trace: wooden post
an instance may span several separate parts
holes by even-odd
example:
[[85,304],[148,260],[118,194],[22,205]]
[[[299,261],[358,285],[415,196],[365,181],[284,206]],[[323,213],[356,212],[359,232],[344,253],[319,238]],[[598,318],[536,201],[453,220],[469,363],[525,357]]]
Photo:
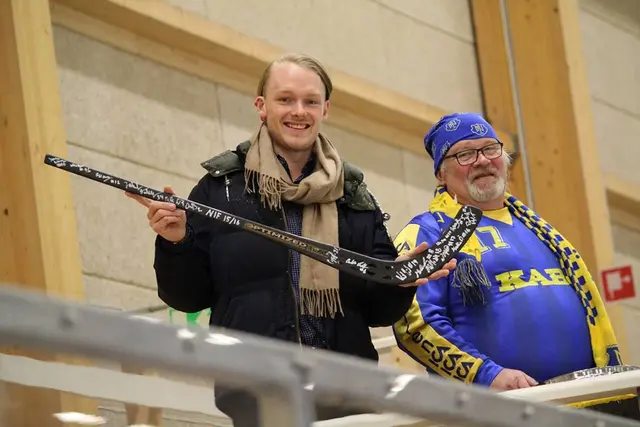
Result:
[[[582,52],[578,0],[506,0],[506,20],[504,28],[500,12],[500,0],[471,0],[481,68],[483,75],[482,81],[489,114],[504,128],[511,128],[514,122],[510,89],[506,87],[507,52],[504,41],[504,30],[508,29],[526,148],[534,209],[571,241],[581,254],[598,284],[600,270],[611,266],[613,259],[613,244],[603,175],[598,159],[597,146],[591,108],[591,101]],[[620,308],[609,304],[607,310],[612,322],[624,360],[626,349],[626,333]]]
[[[69,176],[43,164],[43,155],[48,152],[66,156],[66,147],[48,0],[0,0],[0,180],[0,283],[9,283],[74,300],[84,300],[74,207]],[[55,391],[11,385],[9,389],[10,404],[7,425],[49,425],[54,421],[53,414],[68,411],[96,414],[97,404],[92,400]],[[4,351],[46,359],[62,359],[52,355],[14,349]]]
[[[471,0],[470,5],[475,36],[475,43],[482,89],[485,118],[496,128],[500,128],[514,139],[514,151],[518,151],[518,126],[511,75],[504,30],[501,17],[500,0]],[[519,153],[515,158],[510,174],[509,185],[509,191],[525,203],[529,203],[527,194],[524,162],[525,158]]]

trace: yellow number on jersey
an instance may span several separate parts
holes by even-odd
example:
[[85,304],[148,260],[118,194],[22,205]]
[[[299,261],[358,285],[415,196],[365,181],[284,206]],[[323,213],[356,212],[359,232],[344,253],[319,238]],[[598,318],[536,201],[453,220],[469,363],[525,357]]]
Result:
[[484,244],[483,239],[479,239],[481,247],[481,254],[491,250],[493,248],[497,249],[506,248],[510,247],[502,238],[497,228],[493,226],[483,226],[481,227],[477,227],[476,232],[484,234],[488,234],[488,236],[493,242],[488,246]]

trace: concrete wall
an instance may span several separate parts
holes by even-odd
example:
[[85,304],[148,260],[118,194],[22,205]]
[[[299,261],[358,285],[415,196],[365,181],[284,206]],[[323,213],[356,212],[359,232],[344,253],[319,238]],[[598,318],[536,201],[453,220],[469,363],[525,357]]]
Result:
[[[204,171],[198,163],[250,136],[258,122],[250,98],[221,85],[213,84],[109,47],[63,28],[55,27],[55,42],[59,68],[65,120],[72,158],[156,187],[171,184],[179,195],[186,195]],[[314,2],[285,0],[275,3],[248,0],[243,2],[183,1],[171,0],[174,4],[275,44],[288,51],[302,51],[316,56],[327,65],[444,109],[453,110],[481,110],[481,103],[469,11],[466,0],[393,2],[367,0]],[[152,264],[153,234],[149,228],[142,208],[113,189],[103,188],[82,179],[73,180],[77,208],[83,272],[91,303],[131,308],[157,302]],[[391,215],[389,230],[395,234],[415,213],[425,210],[434,186],[430,161],[384,143],[327,125],[325,130],[346,160],[356,163],[364,170],[368,184],[382,205]]]
[[482,107],[469,11],[467,0],[322,0],[281,0],[274,2],[255,0],[231,1],[201,0],[168,0],[172,4],[238,30],[248,35],[263,39],[286,50],[301,51],[315,56],[327,65],[447,110],[480,111]]
[[[69,158],[156,188],[171,184],[177,193],[185,197],[204,171],[198,163],[226,149],[233,147],[251,134],[258,124],[251,98],[221,85],[208,82],[118,50],[56,25],[54,32],[65,124],[70,147]],[[481,103],[467,0],[429,1],[385,1],[363,0],[313,2],[284,0],[274,3],[247,0],[242,2],[179,1],[171,0],[174,4],[280,46],[284,50],[306,52],[317,57],[327,65],[447,110],[481,110]],[[154,233],[149,229],[144,209],[119,191],[73,176],[73,192],[77,215],[83,274],[89,303],[123,309],[132,309],[159,304],[152,265]],[[367,182],[385,210],[392,214],[388,229],[394,234],[415,214],[426,209],[435,184],[430,160],[378,141],[328,125],[325,130],[346,160],[356,163],[365,172]],[[113,421],[122,416],[122,405],[105,404],[104,410]],[[391,363],[395,356],[383,352],[382,363]],[[388,335],[389,329],[374,330],[374,336]],[[178,419],[187,420],[193,418],[183,413]],[[156,314],[167,320],[167,311]],[[203,315],[198,322],[204,325],[207,320]],[[206,423],[220,424],[220,420],[210,420]]]
[[581,0],[581,25],[584,55],[592,98],[592,105],[602,167],[605,173],[614,175],[640,185],[640,170],[637,166],[637,160],[640,156],[640,146],[637,142],[640,134],[640,3],[635,0]]
[[636,298],[629,300],[625,300],[618,302],[623,308],[626,332],[627,344],[629,350],[629,356],[625,363],[636,365],[640,364],[640,329],[640,293],[638,289],[640,282],[640,232],[634,231],[618,225],[613,225],[613,234],[615,249],[615,261],[617,265],[631,265],[635,276],[636,290]]
[[[113,48],[56,25],[54,35],[66,129],[69,142],[69,158],[156,188],[171,184],[177,193],[185,197],[204,172],[198,163],[245,140],[259,124],[250,98],[222,85],[208,82]],[[446,110],[481,110],[481,101],[467,0],[394,2],[366,0],[314,2],[282,1],[270,4],[249,0],[242,2],[172,1],[184,8],[280,46],[285,51],[303,51],[316,56],[327,65]],[[72,176],[79,234],[83,276],[89,303],[122,309],[132,309],[159,304],[152,265],[154,233],[149,229],[144,209],[118,191]],[[324,129],[345,159],[355,163],[365,171],[367,183],[391,218],[388,229],[393,235],[415,214],[426,209],[435,184],[429,159],[330,125]],[[105,404],[104,412],[114,421],[122,414],[122,405]],[[382,351],[382,363],[392,363],[397,356]],[[389,335],[389,328],[373,330],[374,336]],[[167,319],[167,310],[155,315]],[[206,325],[206,316],[201,316],[198,323]],[[317,22],[326,22],[325,28],[318,28]],[[206,421],[219,426],[220,419]],[[184,413],[178,419],[193,419]]]
[[[640,186],[640,169],[636,166],[640,155],[639,137],[640,133],[640,3],[636,0],[581,0],[581,26],[584,52],[591,94],[592,106],[602,168],[604,172]],[[613,236],[616,255],[615,265],[632,264],[636,282],[640,284],[640,233],[614,223]],[[631,359],[624,361],[629,364],[640,364],[640,345],[637,338],[640,334],[640,295],[633,300],[618,303],[624,307],[625,331]]]

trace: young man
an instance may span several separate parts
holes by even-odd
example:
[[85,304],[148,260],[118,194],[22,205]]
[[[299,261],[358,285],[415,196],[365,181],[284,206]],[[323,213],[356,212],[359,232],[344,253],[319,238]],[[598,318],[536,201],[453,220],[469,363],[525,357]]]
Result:
[[449,224],[462,205],[473,205],[483,209],[483,217],[473,236],[458,255],[456,271],[448,277],[431,282],[427,287],[418,289],[411,308],[394,328],[398,344],[431,372],[445,377],[504,390],[527,387],[559,375],[587,368],[621,364],[616,339],[596,286],[577,251],[550,225],[506,191],[510,159],[490,124],[477,114],[459,113],[443,117],[425,136],[425,147],[434,161],[434,171],[439,183],[428,211],[413,218],[394,241],[400,252],[409,251],[421,242],[433,243]]
[[[415,285],[422,285],[426,280],[400,287],[391,287],[370,282],[345,274],[261,237],[235,229],[201,216],[177,210],[173,205],[131,196],[148,209],[149,224],[157,234],[155,262],[159,297],[171,307],[184,312],[195,312],[211,307],[210,324],[374,360],[378,359],[368,328],[391,325],[407,311],[415,293]],[[377,258],[391,260],[398,257],[383,222],[383,215],[363,181],[363,174],[353,166],[343,161],[327,137],[319,131],[328,115],[332,83],[321,63],[307,56],[289,55],[273,62],[264,72],[254,101],[262,124],[250,140],[203,163],[207,172],[191,192],[190,199],[257,222]],[[216,406],[233,418],[235,426],[258,425],[256,400],[247,393],[220,386],[216,388]],[[451,262],[429,279],[443,277],[456,263]],[[426,249],[424,244],[401,259],[412,257]],[[319,410],[319,419],[339,416]]]

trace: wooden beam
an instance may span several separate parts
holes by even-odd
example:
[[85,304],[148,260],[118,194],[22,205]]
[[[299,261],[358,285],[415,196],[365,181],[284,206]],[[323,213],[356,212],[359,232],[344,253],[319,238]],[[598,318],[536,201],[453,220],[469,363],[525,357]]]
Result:
[[[597,151],[597,146],[591,109],[591,102],[582,52],[578,0],[506,0],[507,11],[519,98],[529,161],[534,207],[547,220],[563,233],[580,251],[597,283],[600,270],[611,266],[613,262],[613,247],[608,209],[604,190],[605,186]],[[626,334],[620,307],[609,304],[607,308],[624,356]]]
[[[213,82],[222,84],[247,95],[253,95],[261,71],[271,59],[281,54],[281,50],[271,45],[158,0],[147,0],[142,8],[139,2],[128,2],[124,0],[96,0],[90,3],[79,0],[51,0],[51,15],[54,23],[114,47]],[[371,137],[379,139],[421,155],[426,155],[420,142],[424,133],[438,118],[446,112],[363,81],[336,70],[331,70],[336,86],[330,121],[337,126]],[[498,0],[471,0],[479,64],[483,89],[485,112],[495,126],[509,151],[516,151],[514,136],[518,134],[508,62]],[[512,172],[511,191],[526,201],[523,177],[519,159]],[[189,49],[189,40],[198,40],[197,49]],[[178,32],[188,39],[174,37]],[[384,116],[389,109],[393,110],[390,115]],[[413,123],[402,129],[407,122]]]
[[613,175],[606,175],[604,179],[606,184],[608,201],[611,207],[622,210],[635,217],[640,219],[640,184],[636,184],[625,180]]
[[[55,23],[110,45],[174,68],[229,87],[246,95],[254,95],[260,75],[269,62],[285,52],[266,42],[246,35],[193,13],[187,12],[161,0],[148,0],[141,2],[122,0],[52,0],[52,16]],[[329,69],[334,85],[330,123],[343,128],[402,148],[414,153],[426,156],[422,141],[423,136],[440,117],[448,112],[357,78],[335,69]],[[513,150],[513,141],[510,132],[497,129],[509,150]]]
[[[476,54],[478,59],[480,77],[482,89],[485,116],[492,126],[499,128],[511,135],[518,135],[518,126],[507,46],[505,40],[505,29],[501,15],[500,0],[470,0],[470,5],[475,37]],[[510,175],[509,186],[509,191],[525,203],[529,203],[527,195],[524,162],[527,160],[520,155],[515,157]],[[513,152],[518,148],[514,147]]]
[[640,233],[640,217],[635,215],[629,214],[629,212],[619,208],[615,207],[615,205],[610,205],[609,209],[611,221],[612,223],[633,231]]
[[605,178],[610,216],[612,222],[640,233],[640,185],[627,181],[612,175],[607,175]]
[[[10,283],[78,301],[84,298],[74,209],[69,176],[44,165],[43,156],[47,152],[65,156],[66,148],[49,9],[47,0],[2,0],[0,6],[0,114],[0,232],[0,283]],[[89,400],[55,391],[10,385],[9,389],[10,405],[8,425],[50,425],[54,413],[72,411],[96,414],[98,404]],[[45,355],[13,349],[2,349],[6,351],[46,359],[62,360],[52,355]]]

